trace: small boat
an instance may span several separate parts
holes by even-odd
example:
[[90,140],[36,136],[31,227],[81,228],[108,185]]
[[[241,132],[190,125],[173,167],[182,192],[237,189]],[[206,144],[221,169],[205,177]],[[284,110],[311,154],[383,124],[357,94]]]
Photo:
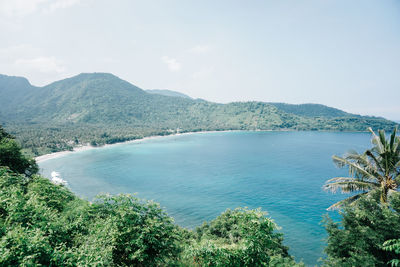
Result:
[[67,185],[67,181],[63,179],[60,177],[60,173],[54,171],[52,172],[51,173],[51,177],[52,177],[51,181],[55,184],[60,185],[65,185],[63,186]]

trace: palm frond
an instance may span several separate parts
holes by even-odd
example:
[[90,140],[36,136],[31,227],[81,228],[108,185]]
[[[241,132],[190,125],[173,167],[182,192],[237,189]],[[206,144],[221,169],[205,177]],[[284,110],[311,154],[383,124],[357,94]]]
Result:
[[358,191],[369,191],[362,194],[359,194],[332,205],[329,209],[333,209],[349,203],[353,203],[357,199],[364,194],[375,192],[380,194],[381,203],[387,205],[388,194],[400,194],[399,190],[400,186],[400,138],[397,134],[397,128],[395,128],[387,140],[384,130],[379,130],[377,134],[370,128],[368,129],[372,135],[372,141],[373,147],[361,154],[354,151],[350,151],[343,157],[333,156],[333,161],[339,168],[348,167],[350,177],[338,177],[328,180],[323,187],[326,190],[334,192],[339,190],[343,193]]
[[372,138],[371,142],[375,145],[374,149],[376,149],[378,153],[382,153],[384,150],[383,144],[380,141],[380,139],[375,133],[372,129],[372,128],[369,127],[368,129],[371,133],[373,137]]
[[363,167],[356,163],[350,161],[344,158],[338,157],[339,156],[334,156],[332,157],[335,164],[340,168],[347,166],[349,167],[349,172],[351,176],[354,176],[358,174],[361,174],[361,177],[367,178],[372,178],[375,176],[374,175],[365,170]]
[[400,194],[400,192],[395,190],[389,189],[388,192],[388,196],[390,197],[394,195]]
[[336,203],[330,206],[327,210],[336,210],[341,208],[344,206],[351,205],[355,204],[357,200],[359,200],[362,196],[367,194],[371,192],[364,192],[350,197]]
[[367,156],[366,153],[360,154],[357,151],[351,150],[345,154],[343,158],[349,161],[356,163],[361,166],[367,166],[371,165],[371,162],[369,161]]
[[[395,139],[394,144],[392,148],[392,151],[395,153],[399,154],[400,152],[400,137],[398,136],[396,136]],[[395,129],[397,134],[397,127]]]
[[400,174],[399,174],[392,180],[394,180],[398,187],[400,187]]
[[337,177],[330,179],[325,182],[325,184],[327,184],[333,182],[338,182],[351,181],[355,181],[356,179],[357,178],[347,177]]
[[395,150],[395,149],[393,150],[395,143],[396,140],[396,136],[397,128],[394,128],[394,129],[390,137],[390,149],[393,153]]
[[383,145],[384,150],[387,150],[388,146],[387,148],[388,145],[385,134],[385,131],[383,130],[378,130],[379,138],[380,143]]
[[372,152],[371,150],[368,150],[364,153],[371,158],[372,158],[372,159],[377,167],[378,167],[380,171],[384,173],[385,172],[381,165],[379,161]]
[[324,190],[333,192],[334,193],[338,191],[340,189],[342,193],[348,193],[358,191],[372,190],[373,189],[379,188],[380,184],[371,182],[359,181],[355,180],[353,181],[349,181],[335,182],[327,184],[324,185]]

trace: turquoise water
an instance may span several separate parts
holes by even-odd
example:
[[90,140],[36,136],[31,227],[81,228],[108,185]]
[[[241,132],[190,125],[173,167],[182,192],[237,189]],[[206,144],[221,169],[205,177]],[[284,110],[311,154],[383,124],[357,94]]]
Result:
[[[81,196],[90,200],[100,192],[115,193],[137,193],[137,197],[155,200],[161,204],[179,225],[192,228],[199,225],[204,221],[213,219],[226,209],[241,206],[252,208],[262,207],[280,227],[292,255],[313,266],[323,254],[325,231],[321,223],[322,215],[328,213],[325,209],[338,200],[343,199],[345,195],[324,192],[321,188],[326,180],[335,176],[344,175],[346,172],[335,167],[331,159],[332,154],[341,155],[350,149],[362,151],[370,146],[370,135],[365,133],[291,132],[219,132],[165,137],[134,143],[122,144],[70,154],[40,163],[42,174],[50,178],[50,171],[60,172],[62,178],[67,180],[72,191]],[[329,211],[329,215],[337,219],[337,213]]]

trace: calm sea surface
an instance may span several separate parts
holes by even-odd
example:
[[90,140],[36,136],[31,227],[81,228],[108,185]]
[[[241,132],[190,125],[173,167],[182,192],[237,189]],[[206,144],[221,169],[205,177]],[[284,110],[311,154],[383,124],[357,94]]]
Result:
[[[347,171],[337,169],[330,158],[334,154],[342,155],[350,149],[362,151],[370,146],[370,135],[365,133],[291,132],[221,132],[219,133],[205,133],[157,138],[136,143],[121,144],[70,154],[40,163],[41,173],[48,178],[52,171],[60,172],[62,178],[68,181],[70,189],[80,196],[90,200],[99,193],[137,193],[138,197],[158,201],[175,220],[179,225],[191,228],[199,225],[206,220],[212,220],[228,208],[243,206],[251,208],[261,207],[280,227],[292,255],[310,265],[316,264],[318,259],[323,256],[324,239],[327,235],[321,223],[322,215],[327,213],[326,208],[347,195],[324,192],[321,188],[326,180],[335,176],[345,175]],[[339,218],[336,212],[329,212],[335,219]]]

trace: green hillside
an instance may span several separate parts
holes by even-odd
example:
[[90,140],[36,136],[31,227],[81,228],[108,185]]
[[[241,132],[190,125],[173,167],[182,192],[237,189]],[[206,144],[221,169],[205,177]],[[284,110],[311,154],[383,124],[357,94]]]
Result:
[[298,104],[298,105],[282,103],[269,103],[272,105],[285,112],[307,117],[326,117],[330,118],[335,117],[341,117],[356,116],[353,114],[351,114],[338,109],[319,104]]
[[150,135],[161,135],[175,133],[178,128],[180,132],[208,130],[320,130],[343,131],[364,131],[369,127],[389,130],[394,127],[395,123],[382,118],[353,115],[337,109],[315,104],[293,105],[278,103],[248,102],[239,102],[223,104],[195,100],[188,98],[149,93],[111,74],[105,73],[86,73],[55,82],[43,87],[34,87],[25,78],[0,75],[0,123],[5,125],[6,129],[17,136],[24,148],[36,155],[68,149],[80,144],[99,144],[112,143],[135,139]]

